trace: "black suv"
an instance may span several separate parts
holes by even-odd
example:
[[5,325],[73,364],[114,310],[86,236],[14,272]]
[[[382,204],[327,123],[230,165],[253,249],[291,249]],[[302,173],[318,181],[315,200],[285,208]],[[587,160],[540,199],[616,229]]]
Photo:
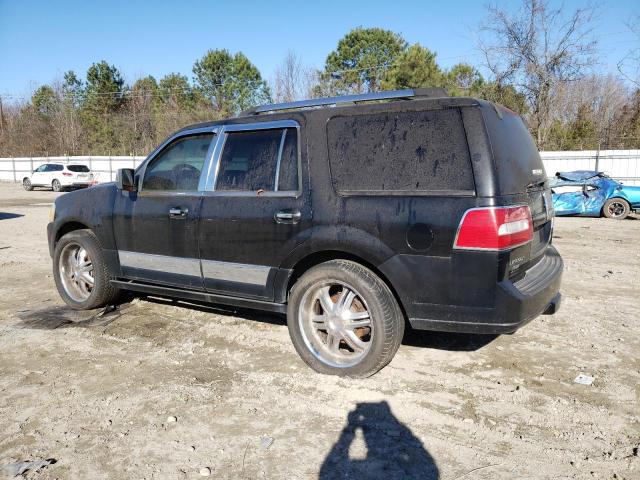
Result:
[[113,301],[120,290],[287,313],[289,332],[299,355],[317,372],[367,377],[389,363],[400,345],[406,322],[416,329],[481,333],[510,333],[542,313],[553,314],[559,306],[562,261],[552,243],[553,212],[547,178],[536,147],[520,117],[502,106],[471,98],[452,98],[437,90],[404,90],[257,107],[232,119],[189,126],[172,135],[135,170],[121,169],[116,182],[58,197],[48,235],[56,284],[62,298],[74,309],[92,309]]

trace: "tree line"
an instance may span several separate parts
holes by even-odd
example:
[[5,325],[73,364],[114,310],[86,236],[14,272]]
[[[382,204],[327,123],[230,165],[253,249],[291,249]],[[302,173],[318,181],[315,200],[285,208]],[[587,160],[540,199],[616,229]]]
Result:
[[[462,62],[446,69],[438,65],[436,52],[420,44],[410,44],[398,33],[379,28],[356,28],[347,33],[327,56],[323,69],[308,68],[296,52],[288,52],[269,82],[243,52],[232,53],[225,49],[210,50],[193,64],[191,79],[179,73],[170,73],[159,79],[147,75],[129,85],[115,66],[105,61],[94,63],[82,78],[75,72],[69,71],[60,79],[38,88],[29,99],[0,99],[0,156],[49,155],[145,155],[170,133],[188,124],[232,116],[252,106],[272,102],[285,102],[308,98],[408,88],[443,87],[453,96],[473,96],[502,104],[524,116],[540,150],[568,150],[622,148],[640,148],[640,83],[638,77],[639,49],[634,49],[618,62],[618,75],[598,73],[597,40],[593,33],[593,9],[580,8],[570,12],[551,7],[545,0],[525,0],[515,13],[488,6],[486,19],[479,27],[478,51],[482,58],[483,75],[477,66]],[[638,22],[628,24],[640,42]]]

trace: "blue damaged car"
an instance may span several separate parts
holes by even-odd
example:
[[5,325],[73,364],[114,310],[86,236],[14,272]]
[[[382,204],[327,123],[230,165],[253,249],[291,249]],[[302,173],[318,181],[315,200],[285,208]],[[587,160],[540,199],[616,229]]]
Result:
[[640,210],[640,186],[625,186],[601,172],[584,170],[569,172],[558,172],[550,182],[550,186],[552,190],[553,207],[557,216],[566,215],[592,216],[597,217],[602,215],[608,218],[625,219],[631,212]]

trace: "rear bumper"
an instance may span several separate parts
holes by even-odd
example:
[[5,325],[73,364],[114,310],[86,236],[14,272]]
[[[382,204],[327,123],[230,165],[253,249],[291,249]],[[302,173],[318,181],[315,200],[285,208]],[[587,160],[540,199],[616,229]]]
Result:
[[483,307],[479,308],[463,306],[441,305],[424,305],[425,316],[419,314],[421,309],[419,305],[413,305],[412,313],[419,313],[408,320],[415,329],[488,334],[512,333],[541,314],[553,314],[558,310],[561,302],[560,286],[563,268],[563,261],[554,246],[549,246],[542,259],[525,273],[524,277],[516,282],[507,280],[497,283],[494,306],[490,308]]

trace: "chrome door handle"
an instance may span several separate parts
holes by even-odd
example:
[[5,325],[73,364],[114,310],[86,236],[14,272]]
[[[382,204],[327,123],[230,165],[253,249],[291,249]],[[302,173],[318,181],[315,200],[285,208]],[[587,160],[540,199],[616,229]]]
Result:
[[301,213],[298,211],[280,211],[275,214],[275,219],[277,223],[296,223],[300,221],[301,217]]
[[185,218],[187,215],[188,211],[189,210],[185,208],[185,209],[174,207],[169,209],[169,216],[172,218]]

